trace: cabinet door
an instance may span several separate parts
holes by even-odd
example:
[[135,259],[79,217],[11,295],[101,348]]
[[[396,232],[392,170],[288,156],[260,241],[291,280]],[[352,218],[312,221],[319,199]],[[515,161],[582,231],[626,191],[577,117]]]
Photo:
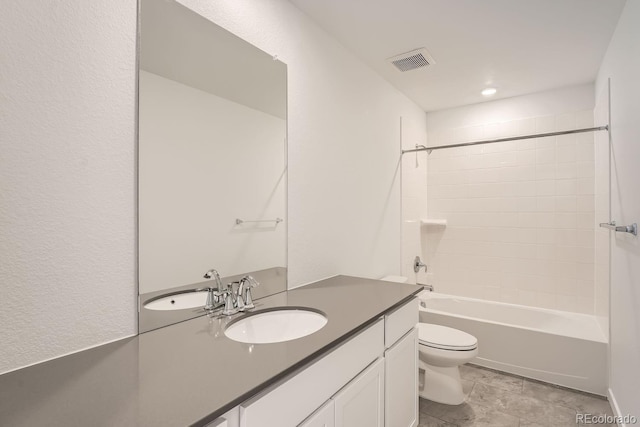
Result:
[[335,427],[335,405],[333,400],[329,400],[328,402],[308,418],[299,425],[299,427]]
[[389,349],[385,353],[385,427],[416,427],[419,421],[418,414],[418,331],[415,327]]
[[342,389],[382,355],[384,351],[384,321],[380,320],[371,326],[300,372],[274,387],[248,400],[240,405],[240,427],[292,427],[300,423]]
[[368,367],[357,377],[340,391],[332,398],[335,403],[335,427],[384,427],[384,360],[382,357]]

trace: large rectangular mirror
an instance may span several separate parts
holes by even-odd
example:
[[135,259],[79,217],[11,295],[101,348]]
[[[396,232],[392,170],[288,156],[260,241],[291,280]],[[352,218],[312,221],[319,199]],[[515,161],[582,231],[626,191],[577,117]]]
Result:
[[150,310],[144,306],[164,295],[207,286],[203,274],[211,268],[216,269],[226,282],[249,273],[262,283],[255,291],[254,299],[286,289],[286,183],[286,65],[175,1],[140,0],[139,107],[139,258],[140,332],[205,314],[201,306],[181,309]]

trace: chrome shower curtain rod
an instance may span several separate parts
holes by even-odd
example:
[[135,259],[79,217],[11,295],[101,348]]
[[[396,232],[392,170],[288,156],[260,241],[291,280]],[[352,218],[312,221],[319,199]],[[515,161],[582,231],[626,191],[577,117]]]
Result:
[[429,153],[434,150],[469,146],[511,141],[555,136],[579,133],[591,132],[596,131],[609,130],[609,125],[596,127],[579,129],[546,133],[528,135],[520,136],[477,141],[441,146],[428,147],[424,146],[416,146],[421,148],[402,150],[402,154],[414,152],[425,151]]

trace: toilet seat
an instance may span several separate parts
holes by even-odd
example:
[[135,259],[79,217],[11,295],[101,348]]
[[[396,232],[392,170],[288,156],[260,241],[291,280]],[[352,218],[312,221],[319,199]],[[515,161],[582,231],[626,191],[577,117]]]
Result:
[[425,346],[443,350],[464,351],[473,350],[477,348],[477,340],[474,336],[462,331],[456,329],[434,324],[419,323],[418,327],[419,337],[419,344]]

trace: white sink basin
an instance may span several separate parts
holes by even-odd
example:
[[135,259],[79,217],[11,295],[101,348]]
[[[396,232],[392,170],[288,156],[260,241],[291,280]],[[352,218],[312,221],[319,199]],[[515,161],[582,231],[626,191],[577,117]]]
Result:
[[176,294],[156,299],[144,304],[144,308],[152,310],[175,310],[188,309],[198,307],[204,307],[207,299],[207,291],[190,291],[182,293]]
[[325,326],[328,320],[324,315],[317,312],[301,308],[284,308],[277,310],[263,312],[240,319],[230,324],[225,331],[225,335],[232,340],[244,343],[257,344],[282,342],[297,339],[312,334]]

